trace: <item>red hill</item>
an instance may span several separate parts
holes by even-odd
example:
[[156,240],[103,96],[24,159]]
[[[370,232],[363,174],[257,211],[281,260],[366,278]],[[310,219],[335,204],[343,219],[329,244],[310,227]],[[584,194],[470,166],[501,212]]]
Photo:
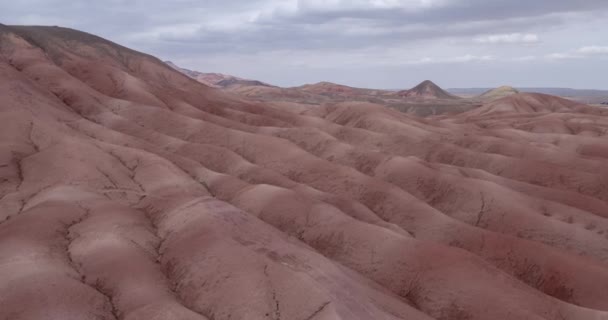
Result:
[[[608,119],[605,109],[586,107],[544,95],[514,95],[460,115],[420,118],[375,103],[346,101],[291,108],[250,100],[225,89],[209,88],[153,57],[88,34],[64,28],[30,27],[0,27],[0,319],[157,320],[292,320],[434,320],[527,319],[606,320],[608,307]],[[429,81],[407,92],[421,98],[451,98]],[[303,99],[320,96],[298,90]],[[284,90],[259,86],[250,88],[277,91]],[[345,89],[329,85],[330,91]]]
[[435,99],[460,99],[455,96],[450,94],[438,86],[430,80],[426,80],[421,83],[413,88],[408,90],[398,91],[397,95],[407,98]]

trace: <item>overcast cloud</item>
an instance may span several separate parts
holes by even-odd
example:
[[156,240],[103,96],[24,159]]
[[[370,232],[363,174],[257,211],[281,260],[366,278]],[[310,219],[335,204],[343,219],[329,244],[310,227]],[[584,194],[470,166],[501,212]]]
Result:
[[59,25],[93,33],[126,46],[149,53],[187,68],[208,72],[222,72],[287,86],[324,81],[331,81],[357,86],[380,88],[407,88],[427,78],[445,87],[487,87],[507,84],[517,86],[549,86],[608,89],[608,64],[608,1],[604,0],[356,0],[210,0],[204,1],[116,0],[98,1],[32,0],[10,1],[0,0],[0,23],[12,24]]

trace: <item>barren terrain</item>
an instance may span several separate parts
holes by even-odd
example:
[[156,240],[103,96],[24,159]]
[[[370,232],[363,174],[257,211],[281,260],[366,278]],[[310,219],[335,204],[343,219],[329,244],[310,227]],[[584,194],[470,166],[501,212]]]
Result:
[[[423,117],[387,108],[385,103],[349,98],[310,103],[254,99],[246,94],[212,88],[190,78],[153,57],[79,31],[55,27],[0,27],[0,319],[129,319],[366,320],[370,319],[471,320],[491,319],[608,320],[608,110],[542,94],[517,93],[454,113]],[[326,95],[327,85],[286,92],[317,97]],[[284,88],[264,87],[282,97]]]
[[480,106],[482,101],[490,101],[506,95],[505,92],[482,95],[465,99],[448,93],[428,79],[413,88],[404,90],[386,90],[359,88],[328,82],[322,82],[294,87],[278,87],[256,80],[243,79],[234,76],[214,73],[203,73],[179,67],[167,60],[166,64],[186,75],[204,84],[230,93],[234,93],[249,100],[261,102],[281,109],[286,108],[291,109],[304,108],[344,102],[365,102],[382,105],[403,112],[421,116],[461,113]]

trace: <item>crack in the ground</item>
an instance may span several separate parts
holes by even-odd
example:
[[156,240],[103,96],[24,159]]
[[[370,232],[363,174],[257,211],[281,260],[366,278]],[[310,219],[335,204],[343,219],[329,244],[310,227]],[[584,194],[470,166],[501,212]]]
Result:
[[[22,199],[20,199],[19,202],[19,206],[20,206],[16,213],[11,215],[12,214],[7,215],[4,220],[0,221],[0,225],[1,224],[8,221],[14,217],[15,216],[17,216],[22,213],[24,208],[26,204],[26,201]],[[0,201],[2,200],[1,198]],[[3,196],[2,198],[4,198]]]
[[143,212],[144,216],[149,222],[152,228],[151,232],[156,239],[158,239],[158,244],[154,246],[154,249],[156,257],[153,261],[158,265],[159,270],[166,281],[167,288],[179,304],[185,308],[205,318],[213,319],[213,317],[209,317],[204,314],[203,313],[193,309],[192,307],[187,306],[185,302],[180,295],[177,290],[178,283],[170,278],[168,274],[164,269],[163,264],[163,246],[167,239],[160,237],[156,220],[151,215],[150,211],[146,208],[142,208],[141,211]]
[[406,298],[408,303],[416,309],[421,310],[420,306],[417,301],[420,299],[421,279],[421,272],[417,272],[412,278],[407,287],[402,289],[404,290],[399,295]]
[[311,315],[304,319],[305,320],[311,320],[315,318],[319,313],[323,311],[325,307],[331,303],[331,301],[326,301],[328,302],[323,303],[320,307],[315,310]]
[[[205,181],[202,181],[197,177],[182,167],[176,164],[175,162],[165,155],[165,152],[147,148],[143,148],[148,152],[161,157],[181,170],[204,187],[205,187],[208,193],[214,197],[217,197]],[[108,130],[114,131],[138,140],[148,143],[147,141],[143,140],[137,136],[133,136],[117,130],[111,129],[76,110],[67,102],[61,99],[63,104],[67,106],[71,110],[82,117],[85,120],[100,126]],[[132,180],[140,187],[145,194],[145,190],[141,184],[135,178],[135,172],[139,164],[139,158],[137,165],[130,169],[123,160],[112,152],[108,152],[113,156],[127,168],[133,172],[133,176]],[[106,142],[90,134],[81,131],[70,123],[65,123],[71,128],[80,132],[94,140]],[[185,157],[180,157],[196,163],[206,168],[201,162]],[[122,116],[110,109],[106,108],[111,113],[122,118]],[[146,196],[142,196],[138,201],[138,205]],[[146,129],[145,127],[137,123],[135,124],[141,128]],[[53,93],[58,97],[60,97],[57,94]]]
[[83,207],[79,202],[78,206],[85,211],[79,218],[66,225],[64,231],[64,238],[66,242],[65,250],[67,259],[69,264],[76,273],[80,276],[78,280],[82,283],[92,288],[100,294],[105,297],[110,307],[110,312],[115,320],[120,320],[120,313],[114,302],[114,299],[111,293],[107,292],[108,291],[104,286],[102,279],[97,279],[93,285],[86,283],[86,275],[82,273],[81,267],[79,265],[73,258],[70,248],[73,242],[78,236],[74,236],[72,228],[81,223],[89,217],[91,213],[90,209]]
[[101,174],[111,183],[115,190],[119,188],[118,185],[111,176],[102,170],[98,167],[96,165],[96,170]]
[[269,276],[268,269],[268,265],[266,264],[263,271],[267,279],[269,284],[271,287],[271,292],[273,312],[273,319],[276,320],[281,320],[280,304],[279,300],[277,298],[277,294],[275,289],[272,285],[272,282]]
[[[24,171],[22,165],[22,160],[25,158],[19,158],[13,153],[13,161],[14,161],[19,181],[14,191],[3,195],[0,199],[1,202],[6,196],[16,193],[19,194],[21,188],[24,182]],[[19,208],[15,214],[8,215],[4,220],[0,221],[0,224],[5,222],[9,220],[14,216],[16,216],[22,213],[25,206],[30,199],[40,192],[36,192],[35,194],[24,200],[22,196],[18,201],[20,202]],[[7,168],[10,164],[6,164],[2,166]]]
[[274,304],[274,319],[276,320],[280,320],[281,318],[280,305],[279,301],[276,296],[276,291],[273,287],[272,292],[272,297]]
[[140,160],[139,158],[135,158],[135,163],[133,166],[129,166],[125,161],[113,152],[111,151],[107,151],[107,153],[117,160],[124,167],[128,170],[129,170],[129,177],[137,186],[142,194],[138,199],[138,203],[146,197],[146,194],[145,189],[141,183],[136,179],[137,171],[137,170],[141,164]]
[[41,150],[40,149],[39,146],[36,144],[33,138],[33,133],[35,124],[33,120],[30,123],[30,127],[29,131],[28,138],[30,144],[34,149],[36,154],[37,153]]
[[19,179],[19,183],[16,188],[16,191],[19,191],[24,181],[24,171],[22,165],[22,158],[15,158],[16,169],[17,171],[17,175]]
[[476,220],[475,225],[477,227],[479,226],[485,214],[486,207],[486,203],[484,194],[481,192],[480,191],[481,202],[481,206]]

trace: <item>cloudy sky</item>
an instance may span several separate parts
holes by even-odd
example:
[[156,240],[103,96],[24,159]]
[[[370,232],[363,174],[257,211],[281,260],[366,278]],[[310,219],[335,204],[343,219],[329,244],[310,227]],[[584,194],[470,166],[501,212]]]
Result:
[[356,86],[393,89],[410,87],[425,79],[430,79],[444,87],[489,87],[501,85],[608,89],[608,0],[600,0],[267,0],[102,0],[96,1],[36,0],[0,1],[0,22],[6,24],[58,25],[90,32],[135,49],[149,53],[187,68],[207,72],[221,72],[287,86],[324,81],[331,81]]

